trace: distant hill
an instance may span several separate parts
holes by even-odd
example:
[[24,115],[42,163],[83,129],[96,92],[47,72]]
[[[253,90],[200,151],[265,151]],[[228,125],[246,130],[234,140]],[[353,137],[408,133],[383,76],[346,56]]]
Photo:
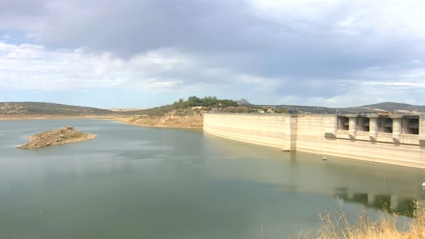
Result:
[[108,110],[90,107],[75,106],[60,104],[49,103],[39,102],[8,102],[6,103],[0,103],[0,115],[62,115],[104,115],[117,114],[115,112]]
[[404,109],[412,107],[412,105],[403,103],[389,102],[385,102],[381,103],[374,104],[362,106],[360,107],[369,108],[373,108],[385,110],[389,111],[400,110],[404,110]]
[[396,111],[400,113],[411,114],[417,114],[425,112],[425,106],[416,106],[408,104],[391,102],[385,102],[374,104],[355,107],[337,108],[333,108],[317,106],[310,106],[288,105],[261,105],[261,107],[280,108],[285,108],[293,112],[304,113],[329,114],[342,113],[359,113],[394,112]]
[[380,103],[369,105],[361,106],[361,108],[378,109],[379,109],[392,112],[395,111],[410,111],[425,112],[425,106],[417,106],[408,104],[392,102],[382,102],[384,103]]
[[236,101],[238,105],[253,105],[250,103],[245,99],[241,99]]
[[[391,102],[386,102],[355,107],[339,108],[332,108],[316,106],[282,105],[257,105],[249,103],[247,100],[242,99],[238,101],[226,100],[219,100],[214,97],[205,97],[203,100],[194,96],[185,101],[181,100],[176,102],[172,105],[163,106],[150,109],[133,109],[129,110],[121,109],[110,110],[91,107],[76,106],[60,104],[40,102],[6,102],[0,103],[0,115],[65,115],[74,116],[97,115],[139,115],[162,116],[172,111],[178,111],[177,114],[188,115],[192,114],[196,111],[208,111],[233,112],[244,112],[249,113],[256,112],[260,109],[266,110],[271,109],[275,112],[312,113],[319,114],[352,113],[392,112],[396,112],[407,114],[414,114],[425,113],[425,106],[416,106],[408,104]],[[201,105],[201,109],[194,109]]]

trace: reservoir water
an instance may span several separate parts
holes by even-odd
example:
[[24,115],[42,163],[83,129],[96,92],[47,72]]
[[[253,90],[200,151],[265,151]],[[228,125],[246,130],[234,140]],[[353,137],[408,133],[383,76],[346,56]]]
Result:
[[[368,208],[368,214],[374,219],[380,214],[379,209],[385,207],[395,212],[413,212],[412,201],[425,196],[421,185],[425,178],[424,170],[361,162],[333,157],[327,157],[327,161],[322,161],[323,155],[303,153],[285,153],[275,149],[236,142],[205,134],[201,131],[136,127],[108,121],[83,119],[85,120],[0,121],[0,238],[62,238],[85,238],[214,239],[286,238],[302,231],[314,231],[318,229],[319,214],[339,209],[340,203],[350,219],[356,218],[363,208]],[[25,143],[28,135],[61,127],[71,125],[82,131],[97,134],[98,138],[91,141],[32,150],[17,150],[15,146]]]

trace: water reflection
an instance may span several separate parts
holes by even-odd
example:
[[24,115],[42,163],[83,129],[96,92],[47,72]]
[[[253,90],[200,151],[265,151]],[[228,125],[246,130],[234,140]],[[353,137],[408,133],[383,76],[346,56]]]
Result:
[[386,194],[364,193],[355,193],[349,192],[349,188],[335,188],[335,197],[343,200],[347,202],[352,202],[361,204],[366,207],[384,211],[391,213],[397,213],[395,214],[411,217],[413,217],[416,209],[416,203],[419,199],[410,195],[396,195]]
[[[172,238],[180,239],[197,238],[209,239],[222,238],[242,239],[261,238],[261,228],[264,228],[264,238],[282,238],[291,233],[295,234],[302,230],[313,230],[317,227],[319,210],[339,207],[335,194],[347,201],[347,214],[356,215],[365,206],[380,208],[379,202],[384,201],[395,210],[401,210],[410,198],[399,196],[397,208],[393,195],[421,195],[422,172],[412,169],[372,164],[329,157],[326,162],[322,161],[322,155],[309,154],[300,152],[283,153],[276,149],[246,144],[207,135],[194,131],[134,127],[110,122],[86,120],[62,121],[0,122],[0,128],[6,136],[0,136],[0,230],[4,238]],[[30,151],[20,151],[10,145],[22,144],[27,134],[71,124],[79,129],[98,134],[97,140]],[[375,195],[373,202],[370,195]]]
[[[217,168],[212,164],[210,170],[220,171],[220,176],[226,175],[232,178],[238,178],[246,180],[255,180],[280,186],[286,190],[302,193],[306,192],[311,193],[313,192],[339,198],[348,203],[356,203],[366,207],[412,217],[414,213],[416,200],[425,199],[425,191],[421,189],[421,185],[424,180],[423,171],[405,167],[370,163],[328,156],[326,161],[321,161],[322,155],[299,152],[283,153],[276,149],[264,147],[264,151],[244,143],[219,140],[214,136],[205,135],[209,144],[222,149],[217,155],[218,159],[220,154],[240,156],[227,161],[227,169]],[[265,158],[273,160],[259,163],[252,159],[257,157]],[[247,168],[243,165],[250,165],[257,169]],[[242,160],[246,164],[240,164]]]

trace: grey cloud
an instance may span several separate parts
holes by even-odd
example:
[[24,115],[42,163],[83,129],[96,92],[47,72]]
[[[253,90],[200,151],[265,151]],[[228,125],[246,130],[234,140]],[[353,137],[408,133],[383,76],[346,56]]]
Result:
[[13,17],[22,16],[32,16],[43,15],[48,14],[47,7],[46,9],[45,1],[41,0],[2,0],[0,3],[0,15],[5,16],[3,15],[8,15]]
[[350,91],[351,85],[341,84],[340,80],[329,79],[311,80],[304,80],[302,81],[295,79],[287,81],[289,82],[275,89],[275,93],[278,95],[289,95],[293,94],[302,97],[319,97],[323,96],[332,97],[339,95],[344,94]]
[[[311,96],[332,97],[349,92],[352,88],[339,84],[340,80],[353,79],[360,81],[386,81],[389,73],[402,75],[416,68],[405,63],[414,59],[425,60],[424,36],[403,30],[403,26],[388,27],[380,14],[379,7],[357,2],[344,2],[329,4],[323,16],[299,16],[292,12],[283,12],[275,18],[254,11],[248,1],[176,0],[127,0],[118,2],[114,0],[94,1],[72,0],[56,1],[28,0],[0,2],[0,8],[9,12],[11,16],[33,15],[40,16],[40,21],[45,21],[45,27],[34,29],[29,26],[40,43],[53,47],[75,48],[86,46],[97,50],[114,52],[118,57],[129,58],[139,53],[162,48],[178,49],[197,58],[199,70],[195,71],[176,69],[159,73],[158,78],[183,80],[183,86],[200,83],[214,85],[239,85],[237,74],[246,74],[283,80],[272,92],[277,95],[295,94],[301,96]],[[203,69],[216,68],[225,70],[223,74],[215,75],[206,75]],[[380,67],[385,70],[370,72],[364,70],[373,67]],[[325,4],[312,6],[319,9]],[[396,64],[400,69],[391,69]]]
[[188,49],[222,50],[232,49],[240,45],[239,38],[233,35],[240,33],[240,27],[244,25],[243,12],[239,13],[233,8],[219,4],[206,1],[193,1],[179,0],[171,2],[162,0],[154,1],[140,1],[128,0],[121,4],[111,0],[106,0],[99,5],[89,1],[80,2],[70,1],[63,1],[59,4],[52,5],[51,21],[45,30],[39,33],[40,40],[62,45],[76,47],[84,45],[94,48],[113,50],[121,54],[128,55],[147,50],[168,47],[176,47]]
[[[116,52],[121,55],[128,56],[151,49],[174,47],[205,56],[209,59],[209,64],[216,65],[224,64],[244,70],[252,69],[254,74],[267,74],[274,76],[291,74],[306,77],[317,75],[324,77],[347,77],[345,73],[374,65],[402,60],[412,56],[416,50],[411,48],[418,43],[392,36],[384,39],[372,32],[379,29],[363,29],[363,35],[352,36],[335,33],[335,22],[343,20],[346,14],[350,13],[351,4],[339,4],[331,15],[320,22],[313,22],[302,19],[293,19],[289,17],[287,21],[279,24],[266,21],[251,14],[246,3],[242,1],[233,1],[229,3],[210,1],[177,0],[172,2],[164,0],[148,1],[127,0],[119,4],[112,0],[106,0],[101,3],[92,1],[67,1],[50,4],[50,21],[44,30],[38,33],[41,41],[60,46],[76,47],[83,46]],[[296,29],[299,25],[304,25],[304,30]]]

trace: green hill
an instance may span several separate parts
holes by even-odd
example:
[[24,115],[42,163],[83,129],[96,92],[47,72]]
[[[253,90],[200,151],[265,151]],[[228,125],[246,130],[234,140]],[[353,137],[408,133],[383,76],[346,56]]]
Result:
[[401,110],[411,112],[425,112],[425,106],[415,106],[407,104],[387,102],[356,107],[340,108],[332,108],[315,106],[279,105],[259,105],[251,104],[245,100],[236,101],[225,99],[219,99],[212,97],[199,98],[195,96],[191,96],[186,100],[181,99],[172,104],[148,109],[131,111],[116,111],[91,107],[76,106],[61,104],[38,102],[6,102],[0,103],[0,115],[40,115],[85,116],[94,115],[98,116],[139,115],[145,115],[149,116],[160,117],[173,112],[174,115],[187,116],[199,114],[203,112],[217,112],[240,113],[257,113],[261,110],[273,109],[274,112],[283,113],[287,112],[308,113],[323,113],[327,114],[344,113],[358,113],[384,111],[392,112]]
[[[69,105],[59,104],[40,102],[9,102],[7,103],[0,103],[0,115],[62,115],[75,115],[79,116],[86,115],[112,115],[118,113],[108,110],[90,107],[74,106]],[[122,114],[121,112],[118,114]]]

